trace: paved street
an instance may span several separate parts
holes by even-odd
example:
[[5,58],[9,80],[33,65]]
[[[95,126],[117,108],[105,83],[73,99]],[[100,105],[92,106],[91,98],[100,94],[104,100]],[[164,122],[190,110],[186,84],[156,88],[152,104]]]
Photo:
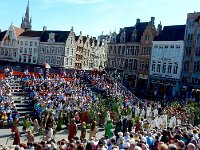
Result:
[[[9,138],[11,135],[11,130],[9,129],[0,129],[0,145],[12,145],[13,141],[13,139]],[[68,136],[68,132],[65,130],[63,130],[59,132],[55,135],[55,140],[57,141],[62,139],[66,139]],[[27,143],[27,139],[26,134],[25,134],[21,132],[21,143]],[[99,128],[99,131],[97,135],[97,138],[99,138],[103,137],[104,133],[103,128]],[[41,136],[35,136],[35,141],[42,141],[43,139],[43,137]],[[80,136],[81,130],[79,128],[77,135],[79,138]],[[87,140],[89,136],[89,128],[87,131]],[[22,127],[19,127],[20,131],[22,131]]]

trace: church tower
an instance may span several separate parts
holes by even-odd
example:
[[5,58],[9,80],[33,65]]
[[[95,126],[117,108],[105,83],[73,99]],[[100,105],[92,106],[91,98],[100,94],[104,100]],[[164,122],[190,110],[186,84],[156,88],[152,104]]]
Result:
[[28,0],[28,4],[27,4],[25,16],[23,17],[22,18],[21,28],[25,29],[26,31],[30,31],[32,27],[31,23],[32,21],[30,17],[29,16],[29,0]]

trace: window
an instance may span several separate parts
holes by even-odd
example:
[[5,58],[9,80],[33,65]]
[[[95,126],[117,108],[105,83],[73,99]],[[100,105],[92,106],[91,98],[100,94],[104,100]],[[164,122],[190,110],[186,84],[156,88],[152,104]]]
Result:
[[57,63],[55,64],[60,65],[61,63],[60,57],[57,57]]
[[30,46],[33,46],[33,42],[31,41],[29,42]]
[[125,69],[128,69],[128,59],[125,59]]
[[172,64],[169,64],[168,67],[168,73],[172,74],[171,73],[172,69]]
[[4,55],[4,49],[1,49],[1,55]]
[[176,48],[179,49],[180,47],[180,45],[176,45]]
[[36,57],[34,55],[33,60],[34,65],[36,62]]
[[70,65],[69,64],[68,62],[68,58],[66,58],[66,66]]
[[31,56],[28,56],[28,63],[31,63]]
[[166,63],[163,64],[162,72],[165,73],[166,71]]
[[200,62],[194,62],[194,67],[193,72],[199,72],[200,70]]
[[118,53],[120,56],[121,52],[121,46],[119,46],[118,49]]
[[178,64],[177,61],[174,65],[174,72],[172,73],[177,74],[178,72]]
[[27,48],[24,48],[24,53],[27,54]]
[[73,38],[71,36],[70,40],[70,43],[73,44]]
[[155,45],[154,48],[157,49],[158,47],[158,45]]
[[71,52],[72,57],[74,53],[73,48],[72,47]]
[[200,47],[196,47],[196,54],[194,55],[199,56],[200,56]]
[[174,45],[172,45],[169,47],[173,49],[174,47]]
[[37,46],[37,42],[34,42],[34,46]]
[[126,54],[125,53],[125,46],[123,46],[122,49],[122,55]]
[[169,48],[168,47],[168,45],[165,45],[165,49]]
[[161,45],[160,44],[159,49],[163,49],[163,46]]
[[9,37],[11,40],[12,36],[12,31],[9,31]]
[[34,48],[34,54],[37,54],[37,48]]
[[23,56],[23,62],[26,62],[26,56]]
[[58,47],[57,52],[59,55],[61,52],[61,47]]
[[23,41],[20,41],[20,45],[23,46]]
[[50,53],[50,49],[47,45],[46,47],[46,53],[49,54]]
[[146,41],[149,41],[150,39],[150,35],[146,35],[145,38]]
[[17,55],[17,53],[15,49],[13,52],[13,56],[16,57]]
[[152,65],[152,72],[155,72],[156,64],[154,62]]
[[25,41],[25,46],[28,46],[28,41]]
[[145,66],[145,61],[141,61],[140,68],[142,70],[144,70]]
[[70,59],[70,63],[69,61],[70,66],[72,66],[72,59]]
[[29,53],[31,56],[32,52],[32,48],[29,48]]
[[161,64],[157,64],[157,72],[160,73],[161,68]]
[[6,48],[5,52],[5,56],[8,56],[8,50]]
[[[133,70],[133,59],[129,59],[129,70]],[[120,59],[120,58],[119,57],[119,59]],[[118,60],[118,62],[119,62],[119,61]]]
[[24,52],[23,51],[23,47],[20,47],[20,53]]
[[19,62],[22,62],[22,57],[23,56],[19,55]]

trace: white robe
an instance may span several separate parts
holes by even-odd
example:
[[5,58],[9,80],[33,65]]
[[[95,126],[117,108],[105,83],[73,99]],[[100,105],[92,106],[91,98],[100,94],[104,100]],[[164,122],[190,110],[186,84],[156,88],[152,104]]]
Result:
[[139,107],[136,106],[135,109],[135,116],[139,116],[140,111]]
[[154,117],[158,116],[158,109],[154,109],[153,111],[154,113]]
[[176,125],[176,117],[174,116],[172,117],[171,117],[169,125],[170,128],[174,128]]

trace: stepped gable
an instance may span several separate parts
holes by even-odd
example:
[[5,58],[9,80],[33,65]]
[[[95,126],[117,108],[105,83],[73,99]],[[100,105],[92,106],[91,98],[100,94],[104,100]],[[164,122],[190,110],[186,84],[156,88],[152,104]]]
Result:
[[33,37],[40,37],[41,36],[43,31],[27,31],[23,32],[20,36]]
[[155,37],[154,41],[175,41],[184,40],[185,29],[185,25],[176,25],[172,26],[165,26],[160,34],[156,37]]
[[0,41],[2,41],[7,31],[8,30],[4,30],[6,31],[0,32]]
[[149,22],[140,22],[142,23],[137,23],[135,27],[136,27],[137,35],[136,42],[140,42],[141,38],[141,37],[143,34],[143,33],[148,25],[149,25]]
[[48,42],[50,32],[51,33],[55,33],[55,42],[66,42],[67,39],[70,33],[70,31],[57,31],[51,30],[47,30],[43,32],[41,38],[41,40],[39,41],[44,42]]

